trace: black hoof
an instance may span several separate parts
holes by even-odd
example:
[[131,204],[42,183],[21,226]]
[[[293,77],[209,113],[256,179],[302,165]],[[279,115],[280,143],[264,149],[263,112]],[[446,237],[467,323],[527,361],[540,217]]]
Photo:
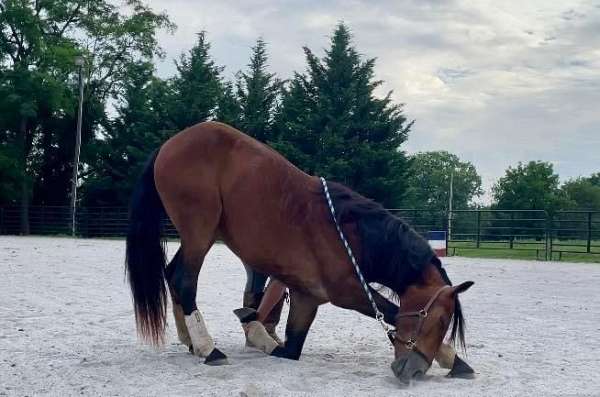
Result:
[[298,361],[300,357],[300,355],[293,355],[289,354],[287,350],[283,347],[282,346],[278,346],[274,348],[270,354],[271,356],[289,359],[292,360]]
[[270,355],[276,357],[286,358],[285,351],[285,350],[283,347],[279,346],[276,347],[271,351]]
[[204,362],[205,364],[213,366],[225,365],[229,365],[229,363],[226,355],[216,348],[214,348],[212,352],[207,356]]
[[475,376],[475,372],[467,363],[463,361],[460,357],[456,356],[454,362],[453,366],[451,370],[447,375],[447,377],[456,378],[469,379],[473,379]]
[[246,323],[257,320],[258,316],[258,312],[254,309],[247,307],[237,309],[233,310],[233,313],[239,318],[242,323]]
[[194,354],[193,345],[189,345],[188,349],[189,351],[189,353]]

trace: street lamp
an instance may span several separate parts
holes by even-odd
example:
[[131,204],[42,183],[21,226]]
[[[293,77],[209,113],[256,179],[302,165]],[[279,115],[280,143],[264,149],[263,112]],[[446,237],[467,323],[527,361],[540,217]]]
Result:
[[450,180],[449,194],[448,213],[448,235],[446,239],[451,240],[452,236],[452,232],[453,210],[453,206],[454,180],[455,168],[453,167],[451,171]]
[[77,192],[78,172],[80,152],[81,142],[82,111],[83,99],[83,92],[84,88],[83,83],[83,73],[84,61],[83,57],[79,56],[74,59],[75,64],[79,69],[79,100],[77,124],[75,145],[73,167],[71,198],[71,212],[72,222],[71,227],[72,235],[76,237],[76,204]]

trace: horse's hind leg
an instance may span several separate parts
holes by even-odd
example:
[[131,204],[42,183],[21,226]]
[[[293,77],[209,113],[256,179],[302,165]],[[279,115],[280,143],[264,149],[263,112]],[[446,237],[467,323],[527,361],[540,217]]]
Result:
[[[169,269],[168,282],[175,304],[180,303],[185,324],[191,345],[191,349],[194,354],[205,358],[205,364],[218,365],[227,363],[226,357],[219,349],[215,348],[214,342],[208,331],[203,317],[196,304],[197,283],[199,274],[206,254],[214,241],[214,236],[220,215],[220,210],[209,218],[199,207],[194,214],[186,219],[186,227],[179,228],[182,239],[181,253],[173,262],[173,268]],[[174,306],[176,321],[180,315],[178,308]],[[185,338],[185,332],[182,332]]]
[[[174,289],[173,284],[169,281],[169,288],[172,300],[172,308],[176,326],[179,341],[186,346],[192,351],[192,343],[185,321],[185,317],[181,303],[177,294]],[[180,247],[166,269],[167,280],[170,280],[175,269],[179,266],[181,266],[182,256],[182,251]]]

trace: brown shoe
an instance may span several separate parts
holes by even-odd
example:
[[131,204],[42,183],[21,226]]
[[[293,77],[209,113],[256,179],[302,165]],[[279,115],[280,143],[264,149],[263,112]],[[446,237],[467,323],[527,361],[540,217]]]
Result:
[[[246,326],[247,322],[244,313],[248,313],[253,310],[255,313],[258,308],[264,294],[262,292],[258,293],[250,292],[244,292],[243,301],[243,308],[234,310],[234,314],[240,318],[246,339],[246,347],[254,347],[248,339],[248,330]],[[242,317],[239,316],[242,315]],[[244,317],[244,319],[241,318]]]

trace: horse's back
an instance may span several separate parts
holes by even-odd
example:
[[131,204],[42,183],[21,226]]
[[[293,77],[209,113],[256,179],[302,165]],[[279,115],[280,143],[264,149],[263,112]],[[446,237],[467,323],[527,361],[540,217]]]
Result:
[[175,135],[165,142],[159,151],[155,164],[155,178],[158,185],[176,185],[181,189],[188,189],[199,184],[209,184],[214,187],[218,187],[221,192],[225,192],[241,181],[246,185],[259,183],[266,178],[285,179],[292,175],[299,177],[309,177],[294,166],[278,153],[269,147],[244,134],[231,126],[217,122],[203,122],[188,128]]
[[272,149],[235,129],[222,123],[205,122],[186,129],[165,142],[158,155],[155,165],[155,179],[158,190],[167,212],[180,234],[185,233],[186,227],[196,230],[192,223],[205,222],[214,214],[219,216],[219,233],[239,255],[259,260],[255,255],[267,253],[257,240],[280,238],[283,230],[289,233],[292,226],[291,217],[303,221],[306,210],[304,204],[316,184],[313,178],[305,174]]

